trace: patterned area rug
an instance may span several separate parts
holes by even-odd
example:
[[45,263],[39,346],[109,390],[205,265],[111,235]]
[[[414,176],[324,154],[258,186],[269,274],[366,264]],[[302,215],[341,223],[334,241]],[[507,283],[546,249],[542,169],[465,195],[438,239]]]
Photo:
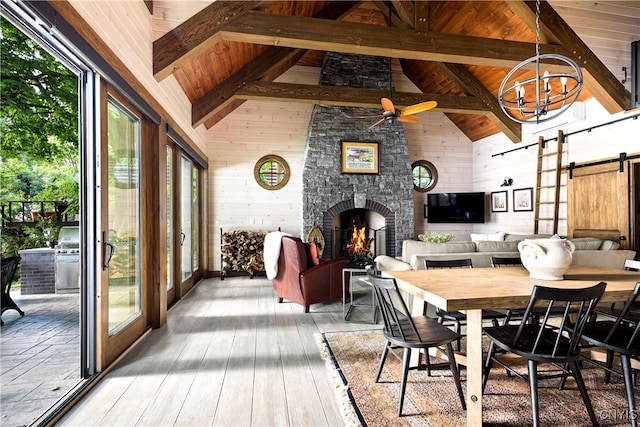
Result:
[[[366,331],[325,333],[318,341],[320,349],[336,382],[336,390],[347,425],[380,426],[466,426],[466,414],[461,407],[450,370],[446,369],[432,371],[432,376],[428,376],[426,371],[409,371],[402,418],[396,417],[401,363],[394,357],[389,355],[379,383],[374,382],[380,355],[384,345],[384,339],[381,331]],[[503,369],[493,367],[483,398],[484,408],[483,424],[487,426],[528,426],[532,424],[530,397],[528,383],[516,377],[508,377]],[[591,424],[574,379],[568,380],[563,392],[557,389],[558,379],[540,380],[539,387],[540,421],[542,426],[586,426]],[[586,366],[582,371],[595,412],[601,426],[625,426],[630,424],[626,395],[622,378],[613,377],[610,384],[604,383],[604,371]],[[463,389],[466,395],[465,369],[461,371]]]

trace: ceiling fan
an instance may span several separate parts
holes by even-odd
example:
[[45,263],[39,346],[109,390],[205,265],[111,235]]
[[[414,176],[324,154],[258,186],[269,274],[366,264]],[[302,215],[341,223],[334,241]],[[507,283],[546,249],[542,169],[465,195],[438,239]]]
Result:
[[[364,118],[381,117],[378,121],[371,125],[368,129],[371,129],[381,124],[385,121],[390,124],[395,120],[406,123],[416,123],[420,121],[420,118],[414,115],[421,112],[435,108],[437,105],[437,101],[428,101],[412,105],[399,110],[397,110],[391,100],[393,87],[391,82],[392,68],[391,58],[389,58],[389,90],[390,98],[381,97],[381,104],[384,110],[383,114],[367,115],[356,115],[346,116],[349,118]],[[388,23],[391,27],[393,5],[389,2],[389,10]]]
[[379,117],[381,118],[367,129],[371,129],[383,123],[384,122],[391,123],[395,120],[406,123],[416,123],[420,121],[419,117],[415,116],[415,114],[435,108],[437,105],[437,101],[428,101],[416,104],[397,110],[392,101],[388,98],[381,98],[381,104],[384,110],[383,114],[365,115],[351,115],[346,117],[351,118],[368,118]]

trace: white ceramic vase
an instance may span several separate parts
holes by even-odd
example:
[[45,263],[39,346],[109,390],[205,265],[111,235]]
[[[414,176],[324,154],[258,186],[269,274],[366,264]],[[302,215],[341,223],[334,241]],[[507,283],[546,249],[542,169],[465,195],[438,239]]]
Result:
[[564,280],[564,274],[569,268],[572,262],[572,257],[575,250],[574,244],[570,241],[566,239],[558,239],[551,238],[547,239],[527,239],[519,242],[518,247],[524,267],[529,271],[530,277],[543,280]]

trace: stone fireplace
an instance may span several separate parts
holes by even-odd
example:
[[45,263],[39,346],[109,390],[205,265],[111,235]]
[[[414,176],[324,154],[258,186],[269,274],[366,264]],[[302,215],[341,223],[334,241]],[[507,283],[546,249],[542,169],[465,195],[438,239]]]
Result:
[[[395,256],[399,253],[402,241],[414,237],[414,210],[412,176],[407,144],[402,125],[398,123],[384,123],[372,129],[367,129],[376,119],[351,119],[346,115],[379,114],[383,109],[369,109],[315,105],[310,122],[302,169],[302,226],[301,235],[305,235],[314,224],[322,229],[325,240],[324,258],[328,259],[341,252],[334,247],[334,231],[337,226],[336,217],[350,210],[374,211],[385,225],[362,224],[374,229],[383,229],[373,244],[377,255]],[[391,77],[389,58],[326,52],[319,81],[321,85],[388,90]],[[375,142],[379,144],[379,175],[341,174],[341,141]]]

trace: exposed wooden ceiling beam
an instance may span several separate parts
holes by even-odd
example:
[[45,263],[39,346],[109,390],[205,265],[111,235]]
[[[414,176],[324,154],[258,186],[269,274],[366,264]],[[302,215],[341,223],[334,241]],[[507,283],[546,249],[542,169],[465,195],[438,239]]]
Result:
[[[212,30],[197,25],[179,26],[166,35],[154,42],[154,73],[160,77],[187,59],[209,47],[216,41],[222,39],[232,41],[265,45],[380,56],[502,67],[512,67],[531,55],[535,48],[533,43],[511,41],[442,33],[422,33],[411,30],[315,18],[307,18],[296,16],[271,14],[250,10],[221,26],[214,25]],[[541,53],[568,54],[562,46],[541,45]],[[172,58],[163,60],[162,55]]]
[[[481,65],[499,67],[513,67],[529,56],[535,49],[534,43],[512,41],[444,33],[419,33],[410,29],[392,28],[373,25],[284,15],[267,14],[254,11],[249,11],[237,19],[230,22],[220,29],[222,39],[239,42],[291,47],[367,55]],[[550,45],[541,45],[541,53],[566,54],[566,50],[562,46]]]
[[153,72],[156,79],[160,81],[170,75],[174,69],[179,68],[192,58],[220,41],[220,33],[217,31],[231,20],[240,16],[245,12],[259,6],[262,1],[232,1],[228,2],[216,1],[184,22],[175,29],[167,33],[153,43]]
[[512,120],[503,112],[494,96],[465,66],[460,64],[442,63],[435,63],[438,68],[465,93],[480,98],[486,106],[488,111],[488,115],[492,122],[508,137],[515,143],[522,142],[522,130],[520,124]]
[[[196,127],[203,123],[208,124],[211,118],[219,116],[221,112],[230,112],[234,110],[227,107],[232,104],[238,107],[242,102],[232,102],[235,91],[247,84],[256,80],[262,80],[271,81],[283,73],[296,63],[304,54],[307,50],[287,48],[271,47],[270,48],[250,62],[240,70],[203,96],[192,104],[192,126]],[[326,7],[317,13],[316,17],[327,19],[339,19],[358,5],[359,1],[343,1],[331,7]]]
[[425,32],[429,30],[430,22],[431,6],[431,2],[417,2],[415,6],[415,11],[414,28],[418,31]]
[[[521,142],[522,136],[522,132],[521,125],[510,119],[502,110],[493,94],[462,64],[458,64],[438,62],[433,63],[460,89],[467,95],[477,97],[483,101],[487,108],[486,114],[493,123],[510,139],[515,143]],[[402,19],[409,24],[418,26],[424,31],[429,30],[429,24],[430,2],[423,2],[410,11],[416,16],[412,18],[408,12]],[[419,82],[412,78],[411,67],[405,67],[402,58],[401,63],[406,76],[411,80],[424,92],[425,88],[421,87]]]
[[[233,99],[235,92],[253,81],[258,80],[269,73],[278,74],[285,71],[304,54],[304,50],[289,48],[270,48],[262,54],[257,57],[238,72],[226,79],[214,89],[208,92],[203,96],[192,103],[192,126],[196,127],[205,122],[225,108]],[[271,76],[271,80],[278,75]],[[273,69],[279,69],[274,73]],[[286,64],[283,68],[282,64]]]
[[240,99],[232,98],[224,104],[222,108],[218,109],[215,114],[207,116],[207,121],[204,122],[204,126],[208,129],[212,127],[234,111],[235,109],[240,107],[246,100]]
[[396,0],[392,0],[392,4],[393,4],[398,15],[402,21],[410,23],[412,27],[415,19],[415,7],[413,1]]
[[[546,1],[542,1],[540,5],[540,24],[541,36],[552,41],[556,41],[564,46],[568,52],[567,56],[575,60],[581,66],[584,76],[585,86],[589,91],[607,110],[611,114],[631,108],[631,95],[616,77],[588,47],[580,38]],[[535,31],[536,1],[509,0],[508,3],[512,10],[516,13]]]
[[[275,101],[306,103],[351,107],[378,108],[382,109],[379,99],[390,96],[387,90],[377,90],[330,86],[318,86],[286,83],[264,82],[255,82],[245,86],[235,93],[234,97],[241,99],[255,99]],[[469,96],[458,96],[434,94],[394,92],[393,97],[393,104],[399,108],[427,101],[434,100],[438,102],[438,106],[431,111],[482,114],[487,114],[487,108],[480,98]]]
[[[402,17],[403,11],[398,11],[397,8],[392,6],[391,21],[391,26],[399,28],[409,28],[405,23]],[[389,5],[383,0],[373,0],[373,2],[381,12],[387,21],[387,25],[389,25]]]

